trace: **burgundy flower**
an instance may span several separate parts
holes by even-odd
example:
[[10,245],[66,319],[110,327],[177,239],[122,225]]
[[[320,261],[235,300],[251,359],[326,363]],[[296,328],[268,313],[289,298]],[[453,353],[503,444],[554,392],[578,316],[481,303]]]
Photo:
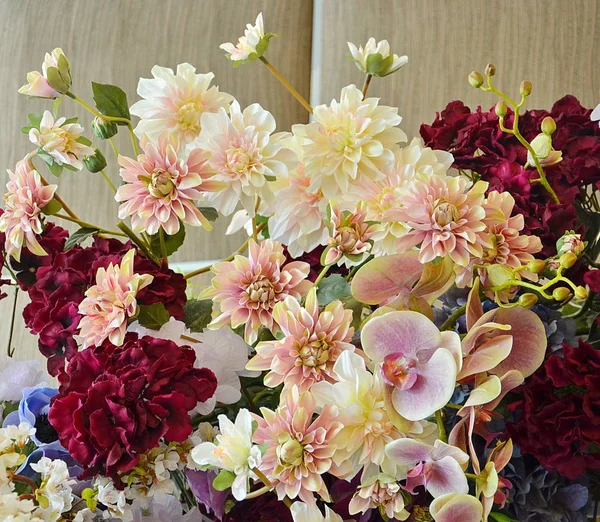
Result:
[[581,341],[578,348],[564,346],[564,358],[554,354],[522,387],[523,398],[509,406],[509,410],[516,412],[516,420],[507,424],[507,432],[523,453],[531,454],[548,470],[555,471],[568,478],[575,479],[592,469],[600,469],[600,455],[597,451],[597,445],[600,438],[600,351]]
[[236,503],[234,507],[224,517],[223,522],[237,522],[242,520],[245,522],[293,522],[290,510],[285,504],[277,499],[277,496],[272,493],[267,493],[256,498]]
[[[322,269],[321,262],[321,256],[326,246],[317,246],[315,249],[296,258],[291,257],[286,247],[284,247],[284,253],[286,257],[286,263],[293,261],[302,261],[308,263],[310,266],[310,271],[307,279],[314,283]],[[348,275],[349,271],[347,267],[343,266],[332,265],[329,270],[328,274],[339,274],[344,276]]]
[[216,377],[209,369],[194,369],[195,353],[190,347],[180,347],[171,341],[149,337],[138,338],[137,334],[128,333],[123,346],[115,347],[106,341],[102,346],[85,350],[74,355],[60,379],[59,393],[53,401],[49,413],[49,421],[56,430],[62,444],[83,468],[86,477],[99,473],[114,477],[120,472],[126,472],[134,467],[142,454],[157,446],[163,437],[168,441],[185,441],[193,431],[189,412],[214,394],[217,384]]
[[[1,274],[5,259],[5,233],[0,233],[0,274]],[[0,278],[0,300],[8,296],[6,293],[2,291],[2,285],[10,284],[10,280]],[[4,213],[3,209],[0,209],[0,217]],[[25,248],[22,250],[26,250]]]

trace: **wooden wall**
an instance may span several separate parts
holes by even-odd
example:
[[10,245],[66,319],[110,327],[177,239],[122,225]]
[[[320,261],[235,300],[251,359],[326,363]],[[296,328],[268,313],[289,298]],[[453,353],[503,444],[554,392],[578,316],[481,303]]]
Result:
[[[397,105],[404,120],[401,126],[411,136],[417,134],[420,123],[427,122],[452,99],[461,99],[472,105],[492,106],[496,100],[471,88],[465,79],[470,71],[492,62],[497,66],[497,86],[515,94],[522,78],[534,83],[529,107],[546,107],[567,92],[576,95],[587,107],[600,103],[600,0],[314,0],[276,0],[0,0],[0,185],[7,183],[3,168],[10,168],[32,148],[26,137],[18,133],[29,112],[41,112],[48,103],[16,94],[28,71],[39,69],[45,52],[61,46],[73,64],[74,92],[91,102],[90,80],[120,85],[128,94],[131,103],[137,100],[136,89],[138,77],[149,77],[153,64],[174,67],[180,62],[189,61],[201,72],[214,71],[219,88],[234,95],[243,106],[256,101],[275,114],[280,129],[288,129],[293,122],[307,122],[306,113],[260,64],[233,69],[217,46],[224,41],[235,41],[247,22],[253,22],[259,10],[264,12],[266,29],[281,35],[272,42],[268,57],[299,91],[316,103],[328,103],[348,83],[362,84],[362,75],[348,59],[347,41],[363,44],[369,36],[388,39],[396,53],[409,55],[409,63],[396,75],[372,82],[369,94],[379,96],[385,105]],[[95,174],[67,172],[59,182],[59,194],[92,223],[114,225],[117,207],[107,186]],[[178,256],[178,260],[216,259],[225,256],[239,244],[239,237],[224,236],[225,220],[210,234],[198,229],[191,232],[186,248]],[[35,343],[18,320],[14,339],[20,359],[35,355]],[[13,296],[0,302],[0,350],[5,350]],[[89,124],[89,117],[67,99],[63,111]],[[129,151],[127,139],[119,143],[123,151]],[[116,179],[117,172],[114,166],[107,171]],[[19,310],[27,298],[21,294]]]

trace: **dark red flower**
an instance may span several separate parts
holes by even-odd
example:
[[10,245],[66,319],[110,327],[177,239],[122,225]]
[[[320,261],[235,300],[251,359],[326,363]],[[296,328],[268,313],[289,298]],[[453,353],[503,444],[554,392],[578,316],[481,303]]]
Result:
[[[5,233],[0,233],[0,277],[2,272],[5,260]],[[2,291],[2,286],[5,285],[10,284],[10,280],[0,278],[0,300],[8,296],[6,293]],[[0,209],[0,216],[4,213],[3,209]]]
[[590,290],[596,293],[600,293],[600,270],[589,270],[583,276],[585,284],[589,286]]
[[[317,278],[322,269],[322,267],[320,263],[322,254],[325,249],[325,246],[318,246],[311,251],[295,258],[291,257],[285,246],[284,249],[284,253],[286,257],[286,263],[292,261],[302,261],[308,263],[310,266],[310,271],[307,278],[313,283]],[[328,273],[329,274],[340,274],[344,276],[348,275],[349,271],[345,266],[332,265]]]
[[277,496],[271,493],[267,493],[256,498],[236,503],[232,509],[225,515],[223,522],[237,522],[242,520],[245,522],[293,522],[290,510],[285,504],[277,499]]
[[564,346],[564,358],[558,355],[552,355],[539,370],[529,378],[521,390],[523,395],[522,399],[509,405],[509,410],[515,412],[516,420],[507,423],[507,432],[522,452],[533,455],[546,469],[557,472],[570,479],[576,479],[592,469],[600,469],[600,454],[597,449],[600,436],[600,351],[581,341],[578,348]]
[[178,442],[186,440],[193,430],[189,412],[200,402],[204,402],[214,394],[218,382],[211,370],[194,368],[195,352],[190,347],[181,347],[171,341],[149,337],[138,338],[137,334],[129,333],[120,348],[106,342],[102,346],[85,350],[74,355],[60,379],[59,393],[52,402],[48,419],[58,434],[62,444],[84,469],[83,477],[99,473],[113,477],[134,467],[142,454],[157,446],[162,438]]

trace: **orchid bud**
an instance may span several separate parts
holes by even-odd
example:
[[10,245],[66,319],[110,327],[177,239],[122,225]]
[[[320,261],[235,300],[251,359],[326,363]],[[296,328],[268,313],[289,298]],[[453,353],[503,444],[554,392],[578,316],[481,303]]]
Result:
[[489,282],[492,287],[502,286],[509,281],[513,279],[513,270],[506,265],[494,264],[486,267],[488,274]]
[[532,86],[531,82],[527,81],[522,81],[521,85],[520,86],[520,94],[522,97],[526,97],[530,95],[532,91]]
[[549,116],[544,118],[541,125],[541,129],[543,133],[549,136],[551,136],[556,130],[556,124],[553,118]]
[[112,137],[117,134],[118,128],[115,123],[96,116],[92,122],[92,129],[95,136],[101,139],[108,139]]
[[518,302],[519,306],[528,309],[535,305],[538,301],[538,296],[532,293],[525,293],[519,297]]
[[558,255],[561,255],[570,252],[578,256],[583,252],[587,245],[587,242],[583,241],[581,237],[581,234],[577,234],[573,231],[568,231],[557,241],[556,246]]
[[[540,133],[532,140],[530,144],[539,162],[542,167],[548,167],[556,164],[562,161],[562,152],[553,149],[552,140],[551,135],[544,133]],[[535,162],[532,154],[528,150],[527,161],[529,165],[534,165]]]
[[82,160],[87,169],[92,173],[96,173],[102,171],[107,165],[106,159],[98,148],[94,148],[94,154],[89,156],[84,157]]
[[488,64],[485,69],[485,74],[488,76],[494,76],[496,73],[496,69],[494,65],[492,64]]
[[578,299],[582,300],[587,299],[588,295],[588,292],[586,288],[582,286],[577,286],[575,289],[574,294],[576,299]]
[[483,85],[484,81],[483,77],[482,76],[479,72],[475,71],[474,71],[469,74],[468,78],[469,84],[475,88],[479,88]]
[[563,301],[570,297],[571,293],[570,289],[566,287],[560,287],[553,290],[552,296],[554,300],[562,302]]
[[538,259],[535,259],[531,261],[526,265],[526,270],[527,270],[533,273],[541,273],[546,267],[546,262],[542,260]]
[[572,252],[565,252],[567,253],[561,255],[559,259],[560,263],[561,266],[566,269],[571,268],[577,261],[577,256]]
[[508,108],[505,102],[501,100],[501,101],[497,102],[496,106],[495,107],[495,112],[498,117],[501,118],[505,117],[508,111]]

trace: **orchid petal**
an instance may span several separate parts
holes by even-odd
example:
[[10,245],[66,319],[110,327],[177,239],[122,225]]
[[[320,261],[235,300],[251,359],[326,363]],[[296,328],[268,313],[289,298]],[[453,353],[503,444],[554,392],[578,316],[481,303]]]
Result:
[[435,498],[430,506],[430,513],[436,522],[480,522],[483,514],[483,508],[481,504],[475,497],[465,494],[452,493]]

